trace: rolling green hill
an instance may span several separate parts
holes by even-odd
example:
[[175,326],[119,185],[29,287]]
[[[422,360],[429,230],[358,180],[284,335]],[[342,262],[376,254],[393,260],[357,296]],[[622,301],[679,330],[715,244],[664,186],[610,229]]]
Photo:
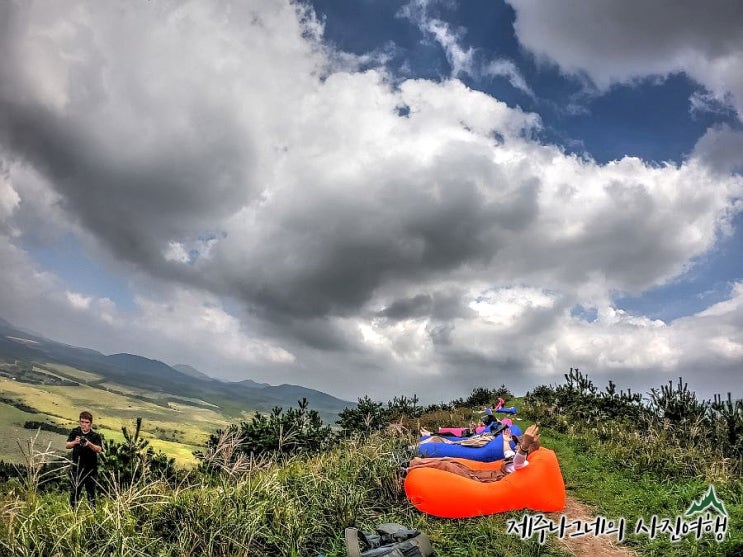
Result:
[[[80,409],[90,409],[94,414],[96,428],[110,438],[120,438],[122,426],[129,425],[137,416],[144,419],[143,431],[155,449],[162,450],[183,464],[192,462],[191,452],[202,445],[210,433],[230,423],[245,419],[256,412],[266,412],[277,406],[287,408],[296,406],[298,400],[305,398],[327,423],[333,423],[342,409],[353,404],[318,391],[295,385],[273,386],[252,381],[224,382],[211,378],[189,366],[172,367],[162,362],[130,354],[105,355],[97,351],[62,344],[22,330],[0,319],[0,435],[4,440],[0,446],[0,459],[17,461],[19,456],[16,439],[33,436],[34,432],[23,427],[26,422],[45,422],[49,428],[73,427]],[[42,440],[64,448],[64,435],[44,430]]]
[[162,362],[131,354],[105,355],[93,350],[66,345],[23,331],[0,319],[0,361],[30,365],[47,364],[64,365],[94,374],[100,380],[104,380],[164,396],[170,395],[201,400],[219,407],[224,415],[239,416],[246,410],[267,411],[276,406],[286,407],[295,405],[298,398],[306,398],[312,408],[317,410],[326,420],[333,421],[340,410],[353,404],[322,392],[296,385],[273,386],[248,380],[237,382],[225,382],[211,378],[196,370],[186,373]]

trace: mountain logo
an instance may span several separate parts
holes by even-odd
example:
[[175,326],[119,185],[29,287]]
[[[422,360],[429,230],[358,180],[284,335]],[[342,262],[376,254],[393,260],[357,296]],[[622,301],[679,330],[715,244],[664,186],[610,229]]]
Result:
[[714,485],[710,485],[705,495],[699,500],[692,503],[686,511],[685,516],[690,516],[707,511],[712,510],[721,515],[727,517],[728,514],[723,502],[718,498],[715,490]]

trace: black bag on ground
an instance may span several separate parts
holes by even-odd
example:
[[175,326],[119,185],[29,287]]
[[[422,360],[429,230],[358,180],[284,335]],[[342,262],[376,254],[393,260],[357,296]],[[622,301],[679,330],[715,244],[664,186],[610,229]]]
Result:
[[[433,550],[428,535],[417,530],[411,530],[393,522],[377,525],[375,533],[363,532],[355,528],[346,528],[345,533],[346,548],[348,557],[429,557],[433,555]],[[367,548],[361,552],[359,544],[360,539]]]

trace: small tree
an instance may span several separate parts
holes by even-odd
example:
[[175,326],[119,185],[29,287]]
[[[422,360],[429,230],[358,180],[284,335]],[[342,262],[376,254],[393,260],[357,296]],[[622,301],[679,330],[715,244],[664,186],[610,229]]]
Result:
[[706,405],[700,401],[697,400],[696,395],[693,391],[689,391],[687,384],[683,382],[680,376],[677,385],[674,389],[673,383],[669,381],[668,385],[661,386],[660,389],[651,389],[650,399],[653,407],[661,418],[667,419],[674,424],[679,424],[683,422],[694,422],[703,418],[706,413]]
[[127,427],[123,426],[121,430],[124,437],[124,442],[118,442],[104,439],[104,448],[102,462],[102,471],[112,475],[123,486],[130,485],[137,480],[144,477],[153,477],[171,479],[176,478],[175,461],[161,452],[157,452],[149,445],[149,441],[140,436],[142,423],[142,417],[136,417],[134,433],[130,433]]
[[374,401],[369,396],[365,396],[359,399],[355,408],[345,408],[339,414],[339,418],[336,422],[341,428],[346,436],[355,433],[363,435],[367,435],[375,431],[380,431],[389,425],[390,421],[382,403]]
[[724,455],[733,459],[736,470],[739,474],[743,471],[743,400],[733,400],[729,391],[725,402],[719,395],[715,395],[714,400],[711,405],[711,412],[715,420],[715,432],[716,442],[722,447]]
[[423,412],[423,407],[419,405],[419,398],[415,394],[410,398],[405,396],[395,397],[387,403],[386,418],[388,423],[399,420],[403,418],[419,418]]
[[219,430],[209,437],[206,454],[195,453],[198,458],[205,459],[207,455],[213,454],[223,441],[226,433],[240,440],[231,452],[228,461],[223,463],[223,467],[228,466],[236,459],[243,457],[272,456],[298,454],[315,454],[327,448],[334,442],[335,437],[329,425],[324,424],[318,412],[308,408],[308,399],[304,398],[298,402],[298,408],[292,408],[284,412],[281,407],[274,407],[268,415],[260,414],[254,415],[250,422],[241,422],[239,426],[230,425],[226,432]]

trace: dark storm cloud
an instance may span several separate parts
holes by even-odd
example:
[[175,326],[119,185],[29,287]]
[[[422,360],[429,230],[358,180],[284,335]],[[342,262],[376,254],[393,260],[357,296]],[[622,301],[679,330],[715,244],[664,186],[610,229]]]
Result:
[[[607,63],[606,71],[611,73],[613,63],[622,60],[629,64],[653,64],[652,60],[642,60],[647,53],[655,51],[657,58],[670,57],[670,63],[679,50],[695,50],[711,57],[723,56],[736,51],[743,40],[743,5],[735,0],[716,0],[702,4],[693,0],[676,1],[668,0],[649,2],[633,0],[618,4],[609,0],[594,1],[589,4],[574,0],[539,8],[523,0],[506,0],[514,7],[516,14],[515,29],[520,38],[541,54],[548,54],[545,44],[559,36],[560,44],[552,55],[559,59],[572,57],[584,59],[594,56],[596,67],[600,61]],[[594,47],[592,51],[585,50],[585,45],[589,40]],[[537,36],[537,30],[542,33],[541,42]]]
[[418,294],[414,296],[395,300],[375,315],[394,321],[410,319],[430,318],[434,320],[447,321],[457,318],[466,318],[475,316],[473,311],[467,307],[467,301],[463,292],[457,288],[450,291],[439,291],[432,294]]
[[586,75],[603,89],[616,82],[626,82],[651,76],[683,72],[701,84],[720,102],[731,94],[740,119],[743,115],[743,4],[735,0],[716,0],[709,2],[663,0],[651,2],[632,0],[620,3],[609,0],[600,0],[586,3],[573,0],[557,3],[537,4],[523,0],[507,0],[515,10],[514,30],[521,44],[542,59],[553,61],[567,73]]
[[[5,144],[13,147],[14,153],[41,169],[62,196],[64,208],[90,230],[120,258],[147,266],[156,265],[169,239],[217,228],[221,219],[251,196],[250,180],[244,163],[250,159],[250,151],[229,135],[229,129],[221,129],[218,140],[209,142],[201,139],[163,136],[155,152],[132,157],[127,155],[132,145],[124,144],[102,146],[94,142],[94,138],[82,131],[74,115],[61,118],[40,106],[25,106],[19,103],[5,102],[0,106],[3,117],[0,124]],[[223,116],[214,121],[228,121]]]
[[293,316],[288,317],[274,312],[267,315],[263,328],[268,337],[286,337],[294,339],[300,345],[307,348],[324,352],[358,352],[362,349],[357,339],[349,328],[347,324],[337,322],[323,317],[309,318],[300,318]]
[[[377,290],[388,281],[426,279],[441,276],[467,265],[486,267],[513,230],[528,227],[537,215],[535,181],[516,189],[480,152],[470,153],[457,143],[445,146],[446,158],[438,157],[426,166],[407,162],[408,181],[395,176],[397,162],[382,161],[368,176],[353,176],[353,181],[325,195],[328,185],[309,177],[301,187],[315,194],[307,197],[280,196],[256,210],[246,234],[263,235],[265,243],[240,247],[229,238],[215,252],[214,263],[226,276],[225,288],[269,311],[305,318],[330,314],[351,315],[359,312]],[[438,315],[450,303],[440,299],[434,309]],[[238,277],[233,272],[243,273],[247,266],[251,271]],[[235,255],[245,260],[235,266]]]
[[420,294],[413,297],[395,301],[378,313],[379,316],[397,320],[406,319],[412,317],[426,317],[430,315],[433,304],[433,300],[432,296],[425,294]]
[[[118,259],[129,261],[153,274],[191,281],[189,270],[174,271],[163,256],[172,242],[188,242],[223,235],[223,221],[256,198],[265,185],[258,176],[257,142],[261,141],[260,118],[244,120],[255,108],[250,96],[263,85],[251,82],[246,70],[253,69],[246,55],[245,68],[231,67],[253,26],[269,34],[265,19],[282,18],[279,9],[269,10],[264,19],[241,13],[250,9],[233,5],[232,15],[249,23],[235,29],[236,47],[212,58],[208,52],[220,44],[221,36],[211,34],[210,8],[203,6],[152,5],[116,12],[94,4],[73,3],[68,6],[41,2],[33,4],[4,3],[2,20],[10,32],[3,35],[6,55],[0,61],[0,143],[13,156],[41,172],[59,195],[61,207]],[[200,41],[184,41],[180,32],[202,37]]]
[[[442,365],[446,375],[453,379],[452,384],[456,385],[457,379],[466,380],[468,388],[458,388],[459,396],[465,396],[478,386],[489,388],[505,385],[513,392],[524,394],[530,383],[528,374],[523,371],[531,366],[531,362],[526,358],[522,358],[506,355],[499,357],[486,357],[481,354],[475,354],[465,351],[451,351],[444,354]],[[442,398],[447,401],[456,397]],[[466,375],[462,370],[467,370]]]
[[[131,262],[153,275],[200,287],[241,300],[254,313],[275,324],[332,316],[351,317],[368,311],[367,305],[391,283],[435,283],[458,274],[508,281],[515,276],[556,277],[569,284],[589,280],[592,273],[607,275],[622,288],[639,289],[678,270],[686,258],[672,238],[659,245],[656,237],[674,234],[675,220],[654,216],[653,182],[634,185],[624,175],[602,185],[617,209],[588,210],[576,217],[590,230],[568,242],[555,241],[541,224],[565,208],[543,204],[546,170],[554,159],[548,152],[522,163],[516,156],[494,161],[494,153],[520,139],[527,118],[463,87],[438,88],[416,84],[396,90],[372,74],[333,73],[323,82],[297,74],[293,90],[274,86],[292,73],[292,65],[259,67],[260,54],[250,45],[251,64],[236,58],[233,72],[216,74],[191,46],[187,51],[188,72],[161,53],[145,31],[157,23],[146,15],[124,26],[142,38],[141,45],[114,28],[105,11],[93,11],[86,15],[116,33],[108,44],[83,16],[71,27],[77,32],[60,41],[62,52],[81,53],[67,61],[46,45],[44,55],[66,67],[74,82],[50,72],[40,84],[21,65],[38,55],[33,44],[6,63],[3,72],[31,94],[6,91],[3,98],[2,144],[45,174],[61,198],[61,206],[117,258]],[[271,92],[303,105],[301,113],[270,112],[280,106]],[[316,67],[310,47],[294,61],[303,70]],[[374,125],[349,127],[348,122],[367,121],[390,128],[389,135],[375,134]],[[446,320],[457,316],[439,306],[431,308],[433,319]],[[176,52],[180,36],[162,37],[167,52]],[[261,17],[252,34],[267,34],[271,21]],[[479,110],[461,108],[467,94],[483,104]],[[246,80],[240,70],[266,75],[265,81]],[[423,146],[420,129],[427,129],[436,142]],[[402,119],[395,110],[402,100],[412,111]],[[400,143],[394,151],[388,151],[390,136]],[[494,129],[501,137],[496,146],[490,135]],[[256,39],[239,33],[236,42]],[[20,32],[14,41],[29,40]]]
[[446,323],[430,322],[426,327],[426,331],[429,336],[434,347],[444,346],[448,346],[452,344],[452,333],[455,327],[453,323]]

